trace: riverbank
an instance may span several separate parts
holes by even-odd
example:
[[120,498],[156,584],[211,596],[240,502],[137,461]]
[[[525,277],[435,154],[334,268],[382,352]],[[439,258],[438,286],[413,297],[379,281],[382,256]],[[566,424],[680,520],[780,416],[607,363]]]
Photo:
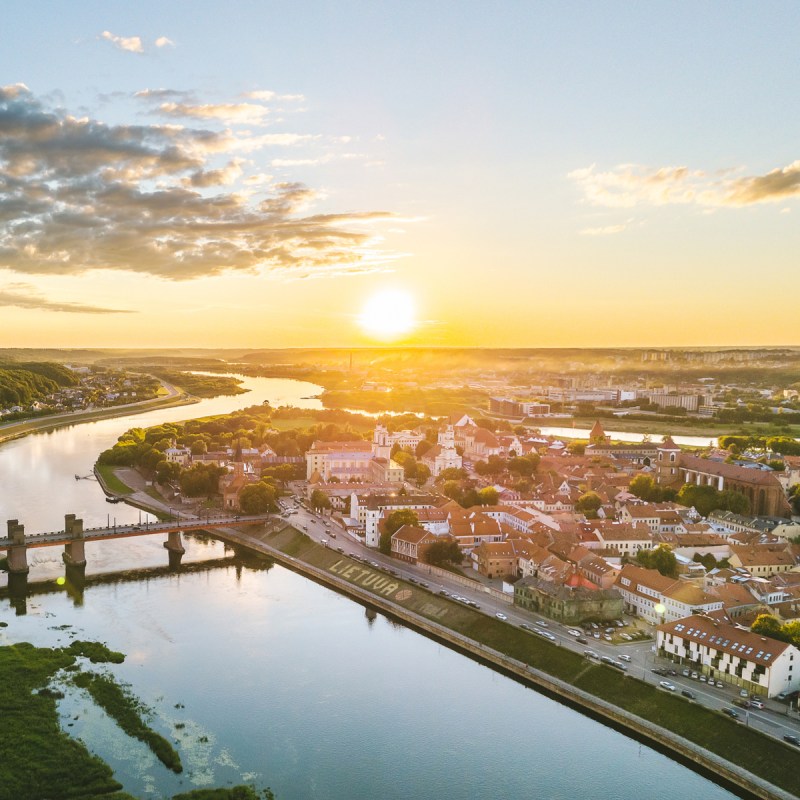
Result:
[[274,530],[257,529],[250,533],[222,531],[220,538],[249,547],[318,582],[387,613],[419,631],[550,694],[568,704],[662,750],[726,787],[763,800],[789,800],[797,791],[797,754],[790,748],[728,718],[598,663],[591,663],[576,653],[556,646],[501,621],[407,583],[326,548],[288,526]]
[[106,408],[64,413],[0,426],[0,443],[23,437],[31,433],[52,431],[63,427],[112,418],[126,416],[132,413],[140,413],[154,410],[196,404],[200,399],[176,390],[176,392],[166,397]]

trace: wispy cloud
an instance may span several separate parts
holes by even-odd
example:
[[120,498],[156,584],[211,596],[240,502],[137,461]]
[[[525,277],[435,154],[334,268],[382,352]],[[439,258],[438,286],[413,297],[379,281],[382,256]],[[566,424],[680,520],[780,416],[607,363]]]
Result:
[[657,206],[675,204],[697,205],[707,207],[740,207],[769,202],[781,201],[800,196],[800,160],[785,167],[776,169],[762,175],[739,175],[737,170],[729,169],[711,173],[682,166],[671,166],[652,168],[640,165],[624,164],[607,171],[598,171],[595,165],[570,172],[567,176],[580,187],[587,202],[593,205],[617,208],[629,208],[641,205]]
[[130,310],[108,308],[69,302],[60,302],[46,299],[26,284],[13,284],[7,287],[0,287],[0,307],[10,307],[71,313],[98,314],[136,313]]
[[307,214],[319,196],[312,188],[296,182],[271,183],[250,159],[260,150],[313,141],[315,137],[296,134],[258,134],[172,125],[110,125],[94,118],[76,117],[35,97],[23,84],[0,88],[0,267],[24,274],[75,274],[95,269],[136,271],[176,281],[230,272],[296,271],[305,275],[361,272],[384,268],[393,256],[382,249],[379,235],[367,225],[395,219],[388,211],[370,211],[339,214]]
[[580,231],[580,234],[584,236],[606,236],[618,234],[626,230],[628,224],[618,224],[607,226],[587,228]]
[[175,42],[165,36],[161,36],[155,40],[155,45],[157,48],[161,48],[169,46],[175,46]]
[[169,117],[189,118],[201,120],[215,120],[230,124],[253,124],[260,125],[264,124],[270,112],[268,107],[252,103],[195,104],[172,102],[164,102],[159,105],[154,112]]
[[268,90],[254,90],[243,94],[242,96],[247,99],[251,99],[269,102],[275,101],[288,102],[305,102],[305,96],[301,94],[280,94],[276,92]]
[[140,54],[144,53],[144,47],[141,38],[138,36],[125,37],[113,34],[109,31],[103,31],[101,37],[110,42],[119,49],[130,52]]

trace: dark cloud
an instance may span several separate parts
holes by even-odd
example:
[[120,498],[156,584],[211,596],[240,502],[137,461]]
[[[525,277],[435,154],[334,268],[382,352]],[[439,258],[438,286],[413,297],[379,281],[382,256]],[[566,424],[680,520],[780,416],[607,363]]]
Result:
[[[302,216],[316,195],[309,187],[295,183],[274,184],[268,197],[229,187],[241,179],[241,186],[249,186],[244,170],[249,164],[236,155],[268,147],[286,147],[309,138],[294,134],[239,134],[173,125],[108,125],[96,119],[74,117],[35,98],[25,86],[0,87],[0,268],[31,274],[71,274],[93,269],[127,270],[178,280],[217,274],[226,270],[253,271],[262,269],[297,270],[305,274],[363,272],[385,263],[388,255],[375,250],[368,224],[392,217],[384,211]],[[159,89],[160,98],[172,90]]]
[[135,313],[129,310],[115,309],[68,302],[59,302],[45,299],[24,285],[17,285],[12,288],[0,288],[0,307],[15,307],[19,308],[72,313],[96,314]]
[[796,161],[786,167],[773,170],[764,175],[743,177],[734,181],[726,199],[729,204],[740,205],[747,205],[767,201],[782,201],[792,197],[800,196],[800,161]]

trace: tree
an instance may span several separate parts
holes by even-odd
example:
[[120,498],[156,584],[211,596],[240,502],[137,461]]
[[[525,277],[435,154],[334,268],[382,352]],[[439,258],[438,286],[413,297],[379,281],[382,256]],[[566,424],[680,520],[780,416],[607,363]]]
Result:
[[640,550],[636,556],[636,560],[640,565],[650,569],[656,569],[663,575],[670,577],[677,577],[677,559],[673,552],[663,544],[652,550]]
[[485,487],[477,492],[478,505],[497,505],[499,498],[499,492],[493,487]]
[[572,441],[567,446],[568,451],[573,455],[584,455],[586,446],[586,442]]
[[429,546],[424,552],[423,559],[428,564],[439,566],[443,566],[447,564],[457,565],[461,563],[463,559],[463,555],[456,541],[449,537],[444,537]]
[[538,465],[540,459],[538,455],[531,456],[520,456],[509,459],[507,463],[507,469],[512,473],[516,473],[524,477],[530,477],[533,473]]
[[415,457],[406,451],[400,450],[392,458],[392,460],[404,469],[404,476],[406,480],[411,480],[416,476],[417,464]]
[[263,514],[276,511],[278,507],[274,488],[262,481],[244,487],[239,494],[239,505],[242,511],[248,514],[254,515]]
[[760,614],[751,627],[752,632],[767,636],[771,638],[783,640],[782,635],[782,624],[778,618],[769,614]]
[[590,491],[582,495],[575,504],[575,510],[585,515],[589,518],[596,518],[598,509],[602,506],[602,500],[596,492]]
[[176,462],[169,462],[162,459],[156,466],[156,479],[161,485],[177,479],[180,475],[182,470],[181,465]]
[[183,471],[180,477],[181,492],[185,495],[191,497],[205,496],[210,497],[218,493],[219,478],[227,472],[224,468],[211,464],[200,463],[192,466],[189,470]]
[[330,501],[326,493],[318,489],[314,489],[311,494],[310,498],[310,502],[313,508],[318,509],[329,509],[331,506]]
[[433,445],[432,443],[425,440],[421,440],[418,444],[415,450],[415,454],[416,458],[421,458],[424,454],[430,450]]
[[458,503],[463,494],[463,491],[459,482],[455,480],[447,480],[442,487],[442,493],[447,497],[456,500]]
[[383,530],[380,537],[379,548],[380,552],[388,555],[391,554],[391,538],[399,529],[405,525],[417,526],[420,522],[415,511],[411,509],[397,509],[389,514],[383,524]]
[[643,500],[650,502],[657,502],[661,500],[661,492],[660,488],[656,483],[652,475],[644,474],[639,474],[631,480],[628,491]]
[[426,464],[420,463],[416,463],[415,478],[417,487],[422,487],[428,480],[431,476],[431,470]]
[[469,477],[465,469],[452,467],[441,471],[437,477],[437,481],[457,481]]

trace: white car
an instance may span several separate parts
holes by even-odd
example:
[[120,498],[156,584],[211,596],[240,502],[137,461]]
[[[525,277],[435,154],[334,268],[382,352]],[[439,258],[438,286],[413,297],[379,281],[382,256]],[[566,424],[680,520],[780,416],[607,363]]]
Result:
[[498,611],[495,615],[497,618],[504,621],[508,619],[508,617],[504,614]]
[[620,656],[619,654],[619,660],[627,662],[631,662],[631,656],[627,654],[621,654]]
[[660,687],[668,691],[674,692],[676,689],[675,685],[667,681],[660,681],[659,684]]
[[571,635],[575,637],[579,637],[582,635],[581,631],[574,629],[568,629],[567,632]]

